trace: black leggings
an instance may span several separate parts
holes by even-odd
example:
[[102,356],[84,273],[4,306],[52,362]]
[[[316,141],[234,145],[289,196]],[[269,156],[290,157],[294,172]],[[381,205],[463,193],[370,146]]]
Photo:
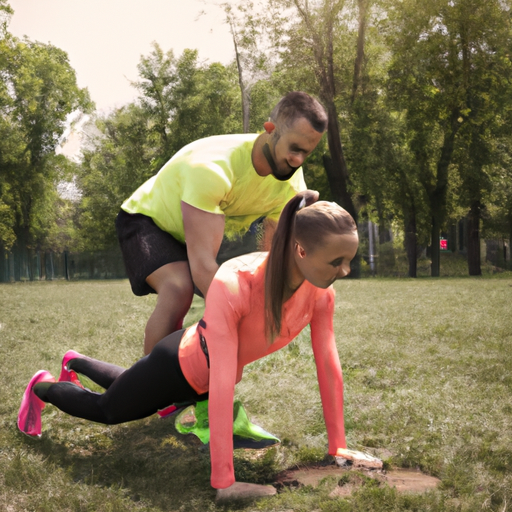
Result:
[[188,383],[182,373],[179,363],[178,350],[183,330],[173,333],[161,340],[149,355],[144,357],[127,370],[120,367],[86,357],[71,360],[68,367],[86,376],[107,390],[102,394],[83,389],[71,382],[43,383],[34,385],[34,392],[41,400],[52,404],[70,415],[105,424],[117,424],[147,417],[174,403],[181,402],[195,402],[207,399],[208,394],[198,395]]

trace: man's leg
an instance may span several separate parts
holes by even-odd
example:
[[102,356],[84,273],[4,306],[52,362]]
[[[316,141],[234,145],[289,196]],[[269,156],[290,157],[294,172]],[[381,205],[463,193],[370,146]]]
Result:
[[166,336],[182,327],[183,320],[189,309],[193,299],[194,289],[188,262],[184,261],[172,262],[159,268],[147,277],[146,282],[158,293],[156,306],[146,325],[144,343],[144,354],[149,354],[157,343]]
[[149,354],[156,343],[169,334],[181,328],[182,321],[190,306],[193,295],[193,286],[188,263],[186,246],[158,227],[151,218],[140,214],[129,214],[121,210],[116,220],[116,228],[127,273],[133,293],[139,297],[153,292],[158,294],[156,307],[147,324],[145,332],[144,353]]

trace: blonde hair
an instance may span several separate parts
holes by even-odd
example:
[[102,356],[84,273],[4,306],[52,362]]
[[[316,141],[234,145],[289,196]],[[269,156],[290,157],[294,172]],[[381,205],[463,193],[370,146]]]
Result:
[[336,203],[323,201],[315,202],[317,195],[314,191],[307,190],[298,194],[288,202],[281,214],[277,228],[273,238],[265,272],[265,313],[267,334],[272,342],[281,330],[281,316],[286,284],[287,266],[294,242],[298,241],[307,251],[313,252],[322,247],[326,238],[333,234],[343,235],[357,232],[357,226],[350,214]]

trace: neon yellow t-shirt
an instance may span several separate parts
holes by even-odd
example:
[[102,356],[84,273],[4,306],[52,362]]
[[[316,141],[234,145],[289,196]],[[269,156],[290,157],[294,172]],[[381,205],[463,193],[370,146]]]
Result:
[[277,220],[286,203],[298,192],[306,189],[302,169],[298,170],[290,180],[282,182],[270,175],[265,177],[259,176],[252,165],[251,154],[258,133],[214,136],[198,140],[184,147],[165,164],[158,173],[143,184],[122,204],[122,209],[129,213],[139,213],[151,217],[156,225],[180,241],[185,242],[181,205],[181,201],[207,212],[225,215],[225,236],[232,238],[238,234],[243,234],[253,222],[262,216]]

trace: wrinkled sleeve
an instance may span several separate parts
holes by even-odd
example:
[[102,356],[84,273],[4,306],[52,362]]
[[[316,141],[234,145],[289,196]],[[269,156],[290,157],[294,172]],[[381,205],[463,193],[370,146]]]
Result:
[[237,306],[236,284],[231,288],[217,277],[213,281],[208,291],[202,331],[208,348],[210,363],[209,392],[209,416],[211,467],[211,485],[215,488],[226,488],[235,482],[233,463],[233,409],[234,389],[237,375],[238,353],[238,324],[240,317]]
[[311,326],[311,334],[313,351],[315,360],[325,422],[328,436],[329,454],[335,455],[338,448],[346,448],[343,407],[343,382],[341,366],[335,340],[333,325],[334,303],[335,294],[333,288],[331,287],[321,293],[320,297],[316,301]]
[[201,210],[211,213],[218,214],[223,214],[220,204],[232,188],[232,184],[223,169],[218,164],[210,163],[207,165],[195,165],[183,171],[180,177],[183,183],[182,201]]

